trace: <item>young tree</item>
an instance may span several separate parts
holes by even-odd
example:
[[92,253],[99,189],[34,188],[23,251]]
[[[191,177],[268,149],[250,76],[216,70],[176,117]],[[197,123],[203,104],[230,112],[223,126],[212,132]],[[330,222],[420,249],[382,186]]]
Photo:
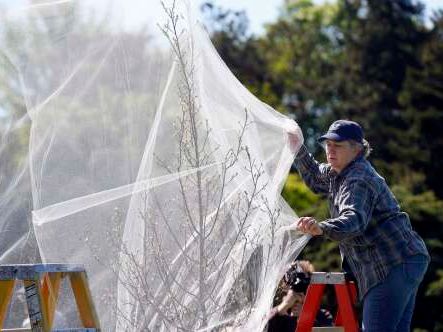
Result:
[[136,214],[128,214],[133,227],[126,225],[114,270],[119,282],[119,294],[117,310],[118,329],[143,330],[174,329],[186,331],[205,328],[215,323],[241,324],[264,291],[265,282],[284,262],[283,256],[292,254],[283,250],[292,243],[288,237],[283,241],[283,233],[277,233],[282,221],[280,217],[280,203],[275,199],[265,165],[255,156],[250,138],[251,126],[256,125],[249,110],[245,109],[237,124],[229,130],[228,142],[221,143],[214,120],[202,106],[199,98],[196,59],[198,52],[194,47],[194,37],[186,30],[181,30],[181,21],[174,4],[164,8],[168,18],[168,23],[161,27],[170,44],[176,59],[172,71],[177,79],[176,90],[180,112],[167,119],[174,123],[169,145],[173,147],[172,152],[166,153],[160,149],[153,151],[151,157],[152,169],[170,179],[176,179],[165,186],[140,188],[140,192],[133,199],[130,209],[135,209]]

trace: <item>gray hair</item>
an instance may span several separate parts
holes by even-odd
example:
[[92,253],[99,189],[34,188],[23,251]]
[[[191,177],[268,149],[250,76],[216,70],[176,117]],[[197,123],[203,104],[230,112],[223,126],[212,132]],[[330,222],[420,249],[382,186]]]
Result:
[[352,147],[353,146],[357,146],[361,147],[363,156],[366,158],[371,154],[372,150],[372,149],[369,142],[365,139],[363,139],[363,143],[362,143],[352,140],[349,141]]

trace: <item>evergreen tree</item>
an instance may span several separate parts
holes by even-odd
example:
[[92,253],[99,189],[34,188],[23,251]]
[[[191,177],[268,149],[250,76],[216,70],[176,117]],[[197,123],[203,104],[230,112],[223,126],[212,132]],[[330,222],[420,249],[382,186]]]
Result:
[[422,20],[422,4],[406,0],[388,0],[357,1],[341,0],[340,4],[339,23],[343,32],[344,56],[339,70],[346,79],[339,79],[337,97],[340,101],[334,110],[337,118],[350,118],[359,122],[365,127],[368,140],[375,146],[374,153],[375,162],[381,171],[389,177],[405,173],[415,158],[421,158],[418,147],[415,143],[415,137],[405,137],[405,132],[410,125],[403,117],[403,110],[398,100],[404,84],[407,71],[411,68],[419,68],[420,60],[420,50],[429,37]]
[[[418,148],[418,154],[423,158],[415,158],[410,173],[422,174],[422,178],[419,182],[419,186],[415,185],[410,191],[415,192],[415,195],[399,193],[400,198],[404,195],[404,203],[409,210],[411,218],[420,233],[426,240],[432,259],[426,278],[425,285],[419,296],[418,300],[421,305],[416,308],[416,321],[420,323],[430,331],[443,331],[443,315],[440,309],[435,308],[435,302],[443,299],[443,242],[439,236],[443,231],[443,218],[441,214],[443,207],[443,201],[438,199],[443,197],[443,180],[440,175],[443,165],[441,157],[443,150],[443,136],[440,131],[443,126],[443,65],[441,61],[443,57],[443,10],[434,16],[431,37],[422,49],[420,68],[412,68],[408,70],[403,90],[400,96],[400,103],[404,111],[403,115],[404,121],[410,125],[405,135],[416,138],[414,142]],[[438,197],[434,196],[434,191]]]
[[434,27],[431,33],[431,37],[427,43],[423,47],[421,59],[421,66],[418,68],[409,68],[404,88],[400,97],[400,102],[405,111],[404,119],[406,123],[411,124],[410,129],[411,134],[415,139],[418,147],[423,158],[418,159],[413,165],[414,168],[419,170],[426,174],[426,184],[437,193],[440,198],[443,198],[443,178],[441,178],[440,173],[443,168],[443,161],[441,157],[443,154],[443,136],[440,129],[443,128],[443,65],[441,61],[443,58],[443,9],[433,19]]

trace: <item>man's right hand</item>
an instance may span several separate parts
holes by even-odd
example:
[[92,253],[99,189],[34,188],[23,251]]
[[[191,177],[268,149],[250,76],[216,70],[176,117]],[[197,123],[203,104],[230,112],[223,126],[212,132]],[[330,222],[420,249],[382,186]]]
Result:
[[300,139],[298,135],[296,133],[288,132],[288,136],[289,144],[291,151],[291,152],[296,153],[298,148],[301,144],[300,143]]

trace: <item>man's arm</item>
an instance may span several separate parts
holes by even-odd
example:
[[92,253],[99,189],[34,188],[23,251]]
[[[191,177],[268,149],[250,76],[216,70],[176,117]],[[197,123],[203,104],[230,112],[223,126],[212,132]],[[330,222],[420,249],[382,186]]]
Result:
[[321,164],[317,162],[304,145],[302,145],[295,159],[295,164],[299,173],[306,184],[313,192],[318,193],[323,193],[325,194],[329,192],[329,174],[330,166],[326,164]]
[[365,180],[359,179],[351,179],[346,181],[340,189],[339,210],[339,215],[337,218],[333,218],[322,221],[319,225],[325,236],[333,240],[337,240],[338,241],[348,239],[360,235],[364,232],[370,221],[374,207],[374,203],[377,197],[377,193]]

